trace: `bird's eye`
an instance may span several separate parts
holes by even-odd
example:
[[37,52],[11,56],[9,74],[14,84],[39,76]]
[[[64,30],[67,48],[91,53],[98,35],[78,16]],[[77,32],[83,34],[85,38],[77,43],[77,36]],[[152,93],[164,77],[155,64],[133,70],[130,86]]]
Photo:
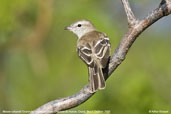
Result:
[[78,27],[81,27],[83,25],[79,24],[78,23]]

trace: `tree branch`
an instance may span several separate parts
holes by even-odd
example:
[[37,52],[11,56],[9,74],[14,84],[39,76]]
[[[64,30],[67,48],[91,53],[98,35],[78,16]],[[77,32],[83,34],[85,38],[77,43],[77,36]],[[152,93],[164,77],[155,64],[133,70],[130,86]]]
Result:
[[128,23],[129,27],[130,27],[136,24],[137,21],[134,15],[134,13],[133,13],[129,3],[128,0],[121,0],[124,7],[125,12],[127,16]]
[[[161,18],[170,14],[171,14],[171,0],[167,0],[159,5],[159,7],[153,11],[146,17],[140,21],[137,21],[131,9],[127,0],[122,0],[123,6],[124,6],[128,21],[129,27],[128,31],[120,42],[114,53],[110,58],[108,65],[104,70],[104,75],[106,80],[115,70],[122,62],[125,58],[130,48],[138,36],[147,28],[155,22]],[[66,110],[77,106],[81,104],[90,98],[93,94],[89,92],[89,89],[87,84],[86,86],[82,88],[79,92],[71,96],[57,100],[52,101],[38,108],[30,113],[31,114],[50,114],[55,113],[59,111]]]

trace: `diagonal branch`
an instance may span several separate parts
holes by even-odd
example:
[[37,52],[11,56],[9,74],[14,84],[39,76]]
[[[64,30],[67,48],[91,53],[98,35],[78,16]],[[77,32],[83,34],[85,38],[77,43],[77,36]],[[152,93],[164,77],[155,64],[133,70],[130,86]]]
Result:
[[[110,72],[110,69],[109,71],[109,74],[112,73],[120,64],[125,58],[128,51],[138,36],[147,28],[161,18],[170,14],[171,14],[171,7],[167,7],[169,6],[166,4],[164,4],[162,5],[156,9],[154,10],[146,17],[137,23],[136,24],[136,25],[131,28],[129,28],[127,33],[125,35],[121,41],[119,45],[112,56],[109,64],[109,70],[110,68],[112,71]],[[170,3],[169,5],[171,5]]]
[[125,12],[127,16],[128,23],[129,27],[130,27],[136,24],[137,21],[134,15],[134,13],[133,13],[129,3],[128,0],[121,0],[124,7]]
[[[160,4],[158,8],[153,11],[146,17],[142,20],[140,21],[136,21],[136,20],[129,6],[129,4],[127,0],[122,0],[123,4],[125,8],[128,19],[128,23],[131,24],[131,25],[128,30],[128,31],[125,35],[116,49],[114,53],[110,58],[108,66],[104,69],[104,75],[106,80],[116,69],[122,62],[125,58],[130,48],[138,36],[147,28],[161,18],[170,14],[171,14],[171,0],[167,0],[161,4]],[[84,86],[79,92],[71,96],[57,100],[52,101],[38,108],[30,113],[31,114],[50,114],[55,113],[60,111],[69,109],[77,106],[81,104],[90,98],[93,94],[91,93],[89,93],[88,85]]]

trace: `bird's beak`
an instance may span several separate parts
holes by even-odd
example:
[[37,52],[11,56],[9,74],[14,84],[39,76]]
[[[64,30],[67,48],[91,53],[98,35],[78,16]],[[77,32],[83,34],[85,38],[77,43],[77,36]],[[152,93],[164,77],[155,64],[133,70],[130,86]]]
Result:
[[64,27],[64,30],[69,30],[68,27]]
[[72,27],[70,26],[66,26],[68,27],[64,27],[64,30],[71,30]]

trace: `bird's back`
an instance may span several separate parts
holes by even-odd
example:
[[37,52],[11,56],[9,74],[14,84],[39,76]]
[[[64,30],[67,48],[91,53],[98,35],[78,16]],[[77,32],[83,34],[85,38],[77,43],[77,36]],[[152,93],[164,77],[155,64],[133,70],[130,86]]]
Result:
[[82,45],[82,46],[85,45],[89,44],[91,46],[95,45],[93,43],[98,40],[102,38],[108,37],[106,35],[106,34],[96,31],[91,31],[93,32],[90,32],[80,38],[77,43],[77,46]]

